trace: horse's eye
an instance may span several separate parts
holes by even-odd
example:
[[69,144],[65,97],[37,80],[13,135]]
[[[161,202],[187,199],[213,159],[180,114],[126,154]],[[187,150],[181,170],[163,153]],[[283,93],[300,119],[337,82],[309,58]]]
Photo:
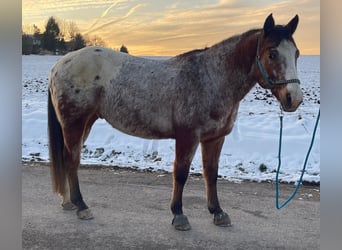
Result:
[[269,59],[274,60],[277,58],[277,52],[275,51],[270,51],[269,55]]

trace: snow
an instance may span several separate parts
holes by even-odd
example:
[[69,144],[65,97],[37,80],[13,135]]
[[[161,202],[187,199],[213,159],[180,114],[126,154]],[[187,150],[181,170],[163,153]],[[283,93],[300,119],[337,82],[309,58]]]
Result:
[[[279,134],[279,104],[271,94],[257,85],[250,92],[241,102],[238,117],[232,133],[226,137],[220,159],[219,176],[226,179],[237,180],[270,181],[275,179],[275,172],[278,163],[277,159]],[[81,164],[89,164],[128,167],[142,169],[172,171],[175,149],[174,140],[147,140],[126,135],[114,129],[103,120],[97,120],[82,150]],[[320,56],[300,56],[298,63],[298,72],[304,96],[304,102],[295,113],[284,113],[284,120],[282,154],[282,165],[280,179],[284,182],[296,182],[300,175],[306,153],[310,144],[312,133],[320,105]],[[58,60],[59,56],[39,56],[31,55],[22,57],[22,161],[48,161],[47,116],[47,89],[49,72],[53,64]],[[318,127],[316,137],[303,180],[310,182],[320,182],[320,128]],[[191,164],[191,173],[202,173],[200,146]],[[160,60],[166,58],[154,58]]]

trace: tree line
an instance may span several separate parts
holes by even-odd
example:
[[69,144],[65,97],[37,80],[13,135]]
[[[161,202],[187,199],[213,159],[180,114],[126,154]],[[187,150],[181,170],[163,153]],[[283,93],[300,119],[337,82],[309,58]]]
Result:
[[[33,25],[33,30],[28,34],[22,31],[22,54],[26,55],[33,54],[59,54],[63,55],[71,51],[77,50],[87,46],[101,46],[106,47],[105,43],[100,37],[96,36],[84,36],[80,33],[78,28],[76,24],[72,21],[57,21],[55,17],[50,17],[47,22],[45,26],[45,30],[42,34],[40,30],[36,25]],[[126,46],[122,45],[119,51],[123,52],[128,53],[128,50]]]

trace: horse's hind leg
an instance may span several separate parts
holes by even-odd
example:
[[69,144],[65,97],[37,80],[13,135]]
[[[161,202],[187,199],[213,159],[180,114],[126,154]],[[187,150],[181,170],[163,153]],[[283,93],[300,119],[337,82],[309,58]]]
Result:
[[190,138],[185,136],[179,136],[179,138],[176,138],[176,155],[174,163],[173,178],[173,190],[171,204],[171,210],[174,215],[174,220],[173,218],[172,225],[178,230],[184,231],[192,229],[187,218],[183,213],[182,206],[182,199],[183,189],[188,176],[190,165],[197,148],[198,144],[198,140],[194,138]]
[[[63,193],[61,195],[60,193],[62,201],[61,204],[64,210],[73,210],[77,208],[71,201],[70,191],[70,187],[68,177],[66,177],[65,184],[65,188]],[[91,127],[97,118],[98,117],[94,116],[89,119],[87,124],[86,124],[83,136],[83,141],[81,147],[83,144],[86,140],[90,132]],[[70,140],[67,139],[69,148],[73,146],[69,145],[71,144]],[[64,156],[68,157],[69,153],[67,151],[63,153],[66,155]],[[73,165],[73,163],[68,163],[68,162],[65,164]],[[66,129],[65,128],[64,133],[67,133]],[[71,161],[67,159],[69,162]]]
[[63,200],[67,201],[69,197],[72,204],[74,204],[77,208],[77,214],[80,219],[92,219],[93,217],[91,211],[85,203],[81,194],[79,184],[78,176],[77,172],[79,167],[80,161],[80,155],[82,146],[84,142],[90,131],[92,125],[96,119],[96,117],[92,117],[89,119],[83,120],[79,120],[71,124],[66,128],[63,129],[64,138],[65,142],[64,155],[65,164],[68,166],[67,179],[66,186],[69,186],[70,196],[66,192]]
[[217,194],[217,184],[218,168],[219,158],[224,141],[224,136],[215,140],[207,142],[202,142],[201,145],[203,166],[203,170],[205,178],[206,183],[207,201],[208,208],[210,213],[214,215],[214,224],[220,226],[230,226],[231,222],[228,214],[223,211],[220,206]]

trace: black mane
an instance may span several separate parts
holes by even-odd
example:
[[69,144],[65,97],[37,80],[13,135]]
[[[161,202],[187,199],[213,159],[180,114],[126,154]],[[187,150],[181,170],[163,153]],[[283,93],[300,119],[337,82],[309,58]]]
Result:
[[208,49],[210,48],[208,47],[206,47],[202,49],[196,49],[186,52],[183,53],[176,56],[178,58],[187,58],[199,53],[200,53],[207,50]]

